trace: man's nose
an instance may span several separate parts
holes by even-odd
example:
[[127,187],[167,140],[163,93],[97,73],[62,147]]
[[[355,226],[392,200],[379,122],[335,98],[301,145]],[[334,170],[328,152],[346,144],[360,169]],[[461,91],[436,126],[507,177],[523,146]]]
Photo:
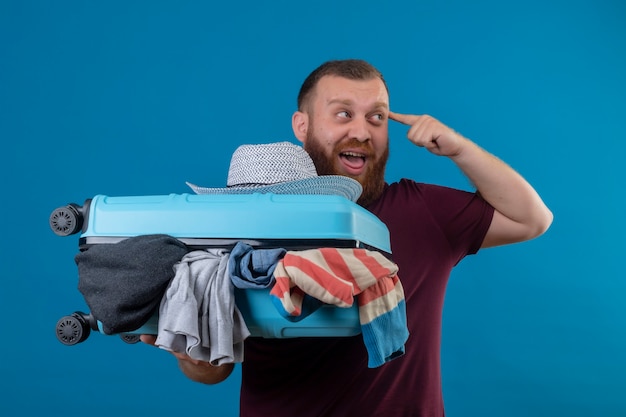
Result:
[[353,119],[351,123],[350,128],[349,134],[350,138],[356,139],[362,142],[364,142],[372,138],[368,127],[367,120],[359,119]]

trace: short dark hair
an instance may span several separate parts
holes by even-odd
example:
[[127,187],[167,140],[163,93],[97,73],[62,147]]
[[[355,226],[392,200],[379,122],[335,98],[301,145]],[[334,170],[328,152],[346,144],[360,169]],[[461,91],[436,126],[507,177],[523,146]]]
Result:
[[346,78],[353,80],[369,80],[377,78],[381,80],[388,92],[388,88],[381,72],[372,65],[363,60],[357,59],[345,59],[343,60],[333,60],[325,62],[308,75],[303,83],[299,92],[297,100],[298,110],[303,112],[303,106],[310,97],[319,80],[325,76],[336,76]]

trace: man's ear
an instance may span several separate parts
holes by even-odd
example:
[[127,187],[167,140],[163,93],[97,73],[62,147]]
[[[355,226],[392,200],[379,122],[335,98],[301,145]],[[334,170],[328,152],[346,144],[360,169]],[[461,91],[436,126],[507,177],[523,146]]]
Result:
[[292,127],[294,134],[299,141],[303,143],[305,142],[307,135],[308,127],[309,123],[309,119],[307,114],[300,111],[296,111],[292,117]]

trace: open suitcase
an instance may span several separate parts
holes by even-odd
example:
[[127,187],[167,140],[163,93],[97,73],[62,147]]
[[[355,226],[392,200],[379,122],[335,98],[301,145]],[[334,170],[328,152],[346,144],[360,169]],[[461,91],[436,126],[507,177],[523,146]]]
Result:
[[[117,197],[98,195],[86,200],[82,206],[72,203],[54,210],[49,217],[50,227],[59,236],[79,235],[79,250],[95,245],[115,243],[132,236],[155,234],[165,234],[176,238],[192,249],[211,248],[231,248],[240,240],[255,248],[283,248],[289,250],[300,250],[324,247],[349,248],[364,248],[381,252],[391,258],[389,233],[386,227],[376,216],[344,197],[328,195],[292,195],[255,193],[210,195],[180,194]],[[235,289],[235,301],[252,335],[269,338],[351,336],[361,333],[356,302],[350,309],[326,305],[300,321],[292,322],[280,315],[270,300],[269,290]],[[90,314],[76,312],[60,319],[57,324],[56,332],[58,340],[68,346],[85,341],[92,329],[103,333],[101,323]],[[119,335],[128,343],[137,342],[140,334],[157,334],[158,318],[156,314],[138,330]]]

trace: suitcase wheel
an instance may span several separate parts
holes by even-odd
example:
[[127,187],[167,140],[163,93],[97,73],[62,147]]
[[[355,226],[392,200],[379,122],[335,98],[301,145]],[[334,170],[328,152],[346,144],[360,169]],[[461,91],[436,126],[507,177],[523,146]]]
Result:
[[140,335],[138,334],[130,334],[124,333],[126,334],[120,334],[120,338],[126,343],[131,344],[135,344],[139,342],[140,342]]
[[69,346],[80,343],[86,340],[90,334],[91,328],[89,321],[89,315],[85,315],[84,313],[77,312],[68,316],[64,316],[57,322],[56,329],[56,335],[58,340],[62,343]]
[[60,236],[68,236],[77,233],[81,230],[83,223],[83,216],[80,207],[72,203],[56,209],[51,213],[49,220],[50,227],[54,233]]

